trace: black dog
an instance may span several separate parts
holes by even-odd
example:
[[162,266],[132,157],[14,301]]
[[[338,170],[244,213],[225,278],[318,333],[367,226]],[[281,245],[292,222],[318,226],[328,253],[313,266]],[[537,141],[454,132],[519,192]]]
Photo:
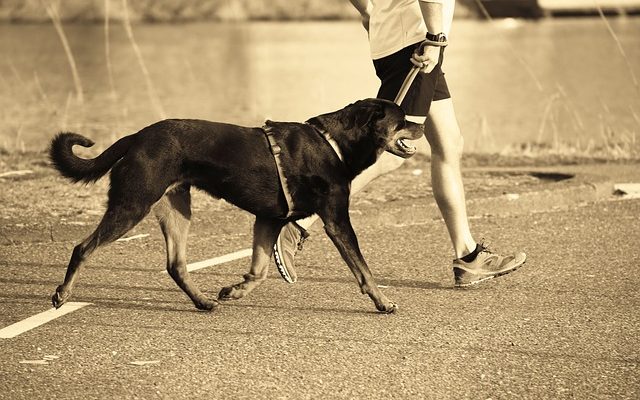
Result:
[[288,208],[272,153],[263,129],[197,120],[163,120],[119,140],[94,159],[81,159],[73,154],[72,145],[93,146],[93,141],[73,133],[60,133],[51,142],[50,157],[56,169],[64,176],[74,181],[94,182],[111,170],[107,210],[95,231],[74,248],[63,283],[52,297],[53,306],[59,307],[68,299],[82,265],[98,247],[115,241],[139,223],[153,208],[166,240],[168,273],[199,309],[213,310],[219,303],[204,296],[192,281],[186,268],[186,242],[190,219],[190,185],[217,196],[255,215],[251,269],[242,283],[221,289],[218,299],[238,299],[248,294],[265,280],[274,244],[281,229],[287,222],[317,213],[325,224],[325,230],[357,279],[363,293],[368,294],[380,312],[395,312],[396,306],[378,288],[361,253],[348,214],[350,183],[359,173],[374,163],[385,150],[405,158],[414,154],[417,149],[406,144],[403,139],[417,139],[423,134],[420,125],[406,121],[403,110],[392,102],[376,99],[360,100],[340,110],[312,118],[305,123],[270,122],[270,129],[282,151],[280,155],[282,170],[291,194],[295,212],[287,218]]

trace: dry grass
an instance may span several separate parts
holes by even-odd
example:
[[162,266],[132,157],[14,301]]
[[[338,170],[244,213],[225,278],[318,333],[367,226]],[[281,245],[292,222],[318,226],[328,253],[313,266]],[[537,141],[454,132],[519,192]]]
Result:
[[104,6],[105,10],[104,11],[105,15],[104,20],[105,56],[105,60],[110,90],[110,95],[113,101],[117,100],[118,96],[116,91],[115,86],[113,75],[113,70],[111,60],[110,42],[109,38],[110,34],[110,30],[109,21],[110,17],[109,4],[109,0],[104,0]]
[[84,93],[75,60],[62,25],[61,19],[57,9],[52,2],[50,2],[45,4],[46,11],[54,26],[63,46],[71,70],[74,83],[76,90],[76,95],[78,103],[82,104],[84,101]]
[[[617,132],[607,122],[607,105],[603,103],[599,136],[587,131],[580,112],[560,84],[548,97],[547,103],[539,121],[536,141],[500,148],[500,141],[493,137],[486,118],[482,117],[478,141],[484,144],[485,155],[498,155],[502,157],[521,157],[534,160],[544,163],[546,159],[561,160],[567,159],[580,160],[640,160],[640,145],[637,138],[640,127],[640,118],[631,104],[628,110],[636,123],[633,131]],[[43,4],[60,39],[72,73],[75,87],[75,97],[70,91],[63,106],[53,104],[40,82],[38,74],[34,73],[32,82],[24,79],[9,59],[7,65],[13,74],[13,80],[26,90],[33,92],[38,104],[39,111],[55,115],[61,130],[83,127],[87,124],[83,119],[83,114],[73,112],[82,107],[84,100],[82,84],[76,65],[74,57],[63,29],[60,16],[53,0],[43,0]],[[164,118],[166,114],[145,64],[142,52],[135,39],[129,16],[127,12],[129,8],[127,0],[121,0],[124,12],[123,25],[139,66],[144,78],[150,103],[160,118]],[[0,142],[0,153],[23,153],[27,151],[23,138],[24,123],[19,116],[16,121],[5,129],[11,134]],[[104,8],[105,62],[109,81],[110,95],[116,105],[118,96],[115,87],[111,62],[111,56],[109,40],[110,22],[109,0],[104,0]],[[629,67],[631,83],[640,91],[637,78],[626,54],[616,34],[600,9],[601,17],[620,53]],[[537,88],[542,92],[543,86],[531,67],[515,48],[509,46],[511,56],[519,62]],[[572,142],[561,141],[559,137],[567,137],[566,133],[573,133],[577,136],[596,137],[600,140],[581,141],[577,139]],[[90,150],[97,153],[110,143],[106,140]],[[12,77],[0,76],[0,83],[8,87],[7,80]],[[123,108],[122,116],[115,118],[126,120],[126,112]],[[486,19],[490,17],[479,2],[479,8],[485,11]],[[114,121],[109,131],[120,122]]]
[[150,100],[158,115],[161,119],[165,119],[167,115],[163,108],[151,79],[139,47],[134,37],[128,10],[127,0],[122,0],[123,4],[124,16],[123,22],[127,36],[131,44],[140,68],[143,74],[147,88],[148,95]]
[[640,87],[637,76],[634,71],[634,67],[627,56],[626,52],[619,39],[605,15],[601,6],[596,2],[596,6],[600,17],[607,29],[609,33],[612,37],[616,45],[619,52],[623,58],[627,66],[631,79],[639,95],[640,93]]

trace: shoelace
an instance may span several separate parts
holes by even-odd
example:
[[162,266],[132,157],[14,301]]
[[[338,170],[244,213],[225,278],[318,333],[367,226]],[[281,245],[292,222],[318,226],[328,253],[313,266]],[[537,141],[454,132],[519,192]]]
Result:
[[300,235],[300,239],[299,239],[297,244],[297,248],[298,252],[303,250],[303,245],[304,243],[310,235],[307,230],[306,230],[299,225],[295,222],[293,222],[293,224],[298,230]]
[[492,254],[493,252],[489,249],[489,245],[487,243],[485,246],[485,239],[483,238],[482,240],[478,245],[480,249],[479,248],[478,254],[481,253],[486,252],[484,253]]
[[307,237],[304,237],[302,234],[299,241],[298,240],[297,247],[298,251],[302,251],[303,249],[303,245],[304,243],[307,239]]

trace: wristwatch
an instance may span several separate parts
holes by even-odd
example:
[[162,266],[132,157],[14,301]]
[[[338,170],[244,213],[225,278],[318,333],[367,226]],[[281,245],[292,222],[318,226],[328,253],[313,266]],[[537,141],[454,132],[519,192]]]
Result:
[[439,34],[434,34],[427,32],[426,35],[426,39],[433,42],[441,42],[446,43],[447,39],[446,35],[442,32],[438,33]]

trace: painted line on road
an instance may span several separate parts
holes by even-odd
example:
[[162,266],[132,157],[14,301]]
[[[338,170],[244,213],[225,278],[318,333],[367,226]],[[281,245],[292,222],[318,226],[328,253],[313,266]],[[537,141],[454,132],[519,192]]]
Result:
[[197,262],[186,265],[189,272],[212,266],[213,266],[240,259],[252,256],[252,249],[247,248],[231,253],[221,256]]
[[84,307],[93,303],[79,302],[71,302],[62,305],[59,309],[54,308],[30,317],[1,329],[0,330],[0,338],[5,339],[15,337],[23,333],[40,326],[55,319]]
[[[53,308],[20,321],[6,327],[0,330],[0,339],[13,338],[23,333],[47,323],[55,319],[84,307],[93,303],[77,302],[71,302],[63,304],[59,309]],[[191,272],[201,269],[252,256],[252,249],[247,248],[217,257],[193,263],[187,265],[187,270]]]

